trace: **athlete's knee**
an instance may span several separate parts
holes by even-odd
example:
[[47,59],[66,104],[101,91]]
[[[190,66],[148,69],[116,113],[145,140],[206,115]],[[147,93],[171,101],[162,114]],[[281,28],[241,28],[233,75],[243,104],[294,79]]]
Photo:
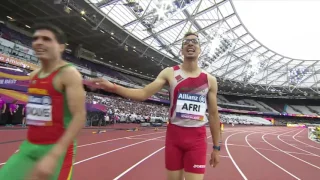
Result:
[[169,171],[178,171],[183,169],[184,168],[183,165],[183,161],[182,163],[181,159],[177,159],[168,157],[166,157],[165,162],[166,169]]
[[186,172],[184,173],[185,179],[186,180],[203,180],[204,178],[204,172],[202,173],[198,173]]
[[182,169],[178,170],[173,170],[175,171],[169,170],[167,168],[167,180],[181,180],[185,179],[183,177],[183,171]]

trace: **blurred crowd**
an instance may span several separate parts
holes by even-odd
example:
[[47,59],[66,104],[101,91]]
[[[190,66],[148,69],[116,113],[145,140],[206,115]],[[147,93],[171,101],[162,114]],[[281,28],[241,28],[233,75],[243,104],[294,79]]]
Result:
[[86,97],[86,102],[94,104],[101,104],[106,106],[107,111],[104,115],[109,117],[109,121],[118,122],[126,122],[130,121],[133,122],[137,120],[141,122],[149,121],[151,117],[161,117],[165,119],[168,117],[168,106],[160,105],[152,103],[144,102],[140,102],[127,99],[121,97],[111,96],[105,96],[98,94],[87,92]]

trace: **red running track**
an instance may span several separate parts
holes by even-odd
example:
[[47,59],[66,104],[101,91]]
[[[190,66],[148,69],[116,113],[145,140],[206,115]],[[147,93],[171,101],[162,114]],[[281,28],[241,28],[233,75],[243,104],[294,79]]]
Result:
[[[245,179],[261,180],[268,179],[298,179],[309,180],[318,179],[320,172],[320,144],[314,142],[308,139],[307,134],[307,129],[279,127],[268,127],[239,126],[235,127],[226,127],[222,137],[224,141],[220,155],[220,164],[215,168],[211,168],[208,164],[204,180],[216,180]],[[120,180],[143,179],[162,180],[166,179],[164,163],[164,150],[165,130],[154,131],[148,130],[135,132],[117,131],[112,131],[105,133],[96,135],[91,133],[92,130],[85,129],[81,132],[78,143],[78,152],[76,159],[74,170],[74,180],[81,180],[93,179],[98,180],[107,180],[111,179]],[[20,142],[14,140],[23,140],[25,136],[25,130],[0,130],[0,166],[5,162],[8,157],[18,149]],[[208,130],[208,161],[210,156],[212,141]],[[8,142],[3,144],[4,140]]]

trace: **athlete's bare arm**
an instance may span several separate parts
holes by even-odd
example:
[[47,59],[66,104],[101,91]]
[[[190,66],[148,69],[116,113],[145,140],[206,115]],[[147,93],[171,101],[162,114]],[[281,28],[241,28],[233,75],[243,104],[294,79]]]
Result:
[[217,146],[219,145],[220,127],[220,123],[218,111],[217,102],[217,83],[216,78],[210,75],[208,75],[209,85],[210,83],[210,88],[208,94],[208,105],[209,119],[209,123],[213,141],[213,144]]
[[72,116],[71,122],[68,128],[63,135],[59,140],[51,152],[55,157],[59,157],[66,151],[68,147],[73,141],[76,137],[79,132],[84,126],[86,120],[85,93],[82,82],[82,77],[80,73],[73,67],[68,67],[63,69],[59,79],[61,83],[66,94],[68,104],[67,104]]
[[126,98],[135,100],[139,101],[143,101],[147,99],[156,93],[161,90],[168,80],[173,71],[172,68],[167,68],[163,70],[162,70],[155,80],[154,81],[143,88],[139,89],[128,88],[117,85],[114,86],[113,84],[109,82],[102,79],[97,79],[92,81],[92,82],[97,83],[99,83],[100,87],[107,91],[111,91],[117,94]]

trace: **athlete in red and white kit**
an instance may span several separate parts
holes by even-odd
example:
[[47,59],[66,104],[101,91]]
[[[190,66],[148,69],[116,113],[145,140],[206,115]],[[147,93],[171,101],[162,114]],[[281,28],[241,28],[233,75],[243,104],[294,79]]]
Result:
[[217,106],[217,83],[216,78],[198,68],[198,57],[200,53],[200,45],[198,35],[194,33],[187,33],[183,39],[182,46],[182,53],[184,60],[182,64],[164,69],[153,82],[141,89],[132,89],[113,84],[103,79],[95,79],[91,80],[94,86],[109,91],[116,93],[127,98],[140,101],[144,101],[162,89],[165,84],[169,84],[170,88],[170,99],[171,103],[169,115],[169,124],[168,124],[165,147],[165,163],[167,171],[167,180],[180,180],[184,178],[187,180],[202,180],[204,176],[206,164],[207,141],[205,124],[208,122],[205,112],[208,108],[209,116],[209,122],[214,146],[211,155],[210,165],[215,168],[219,162],[219,154],[220,148],[219,144],[220,128],[220,124]]

